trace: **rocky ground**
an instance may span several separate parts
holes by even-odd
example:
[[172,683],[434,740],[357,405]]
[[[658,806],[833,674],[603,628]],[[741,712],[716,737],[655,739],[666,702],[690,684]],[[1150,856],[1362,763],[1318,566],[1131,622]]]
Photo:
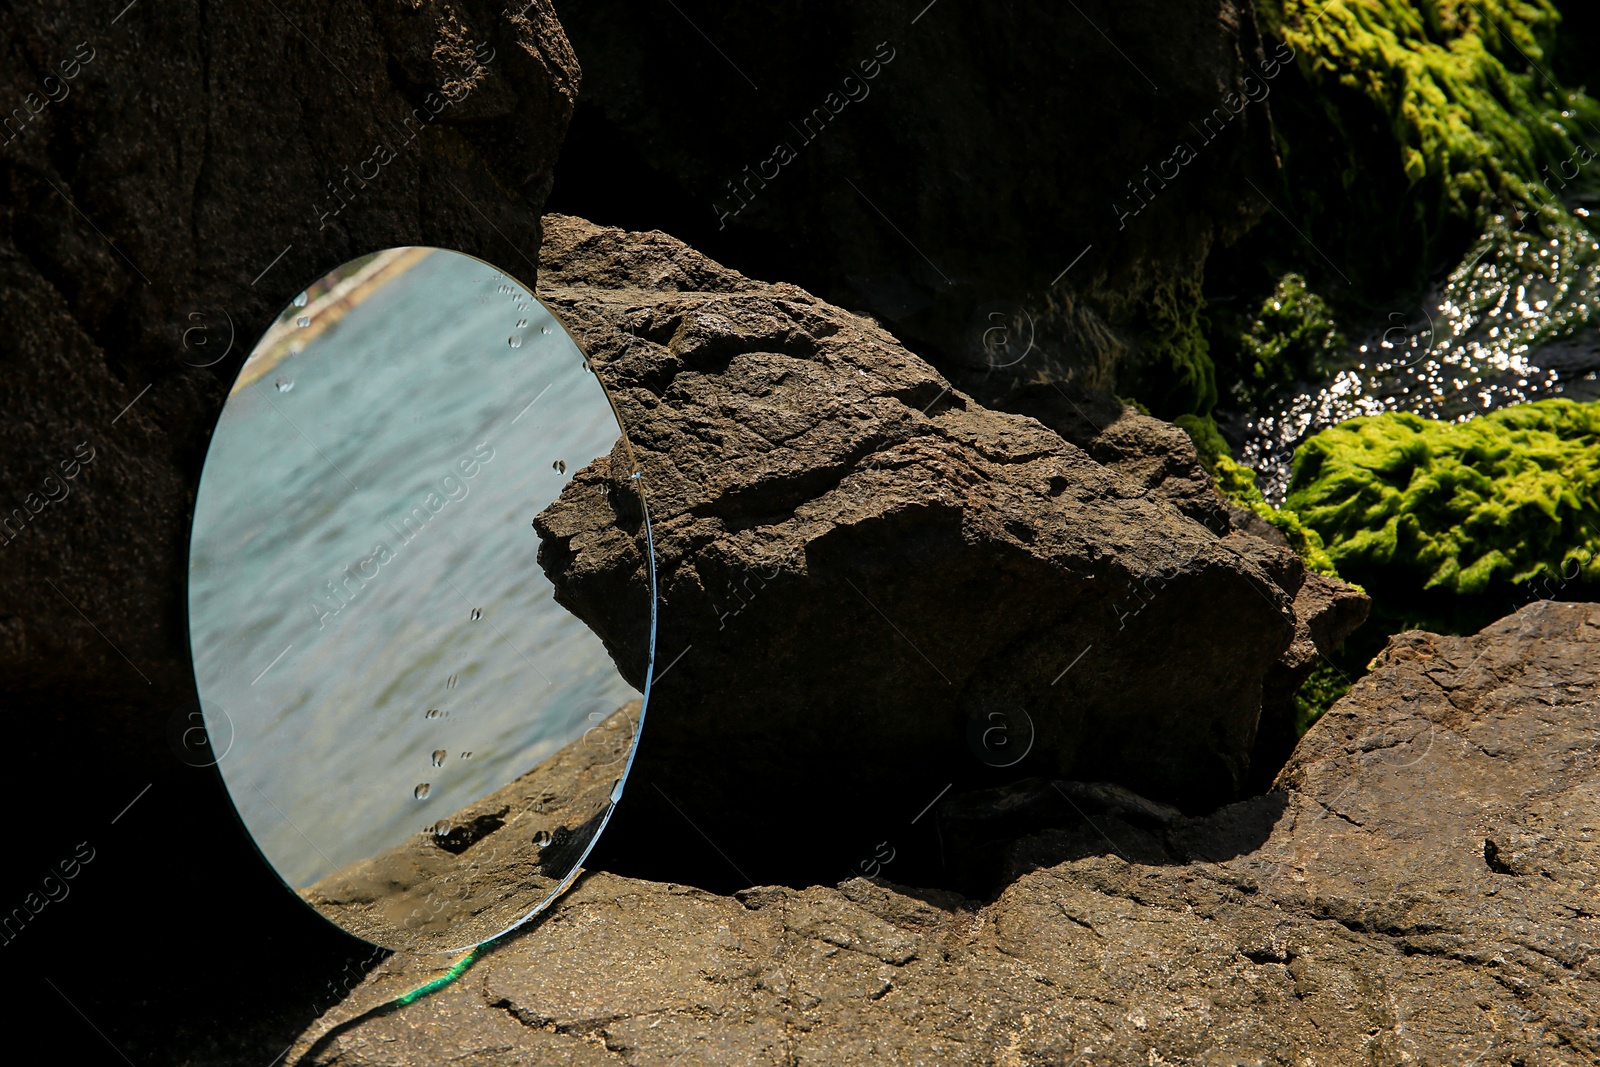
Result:
[[[655,692],[628,796],[589,873],[541,919],[492,948],[453,986],[402,1009],[384,1005],[436,973],[434,962],[395,956],[302,1037],[290,1060],[308,1063],[962,1064],[1161,1063],[1592,1063],[1600,988],[1595,712],[1600,607],[1541,603],[1466,639],[1409,633],[1302,739],[1265,793],[1225,776],[1232,803],[1209,807],[1172,786],[1174,768],[1204,766],[1216,719],[1249,723],[1229,751],[1247,773],[1261,700],[1360,620],[1366,602],[1346,586],[1305,576],[1295,558],[1211,497],[1182,433],[1116,407],[1029,416],[991,412],[957,391],[875,326],[788,286],[751,282],[672,240],[548,217],[542,292],[580,338],[630,427],[631,444],[594,463],[539,520],[543,563],[565,602],[606,637],[625,672],[643,663],[603,610],[638,586],[642,521],[611,488],[637,465],[650,495],[663,594],[663,659],[687,649]],[[938,680],[968,700],[1001,691],[1032,710],[1034,750],[1026,761],[957,778],[923,815],[940,837],[938,866],[884,857],[842,882],[829,838],[870,819],[879,783],[926,758],[942,773],[968,710]],[[1105,579],[1176,557],[1190,559],[1165,573],[1143,626],[1075,634]],[[1070,696],[1014,685],[1072,641],[1031,642],[1053,626],[1104,651]],[[748,880],[725,893],[685,858],[691,825]],[[761,576],[732,611],[719,586],[749,572]],[[915,628],[915,648],[883,624],[896,615]],[[878,612],[848,608],[868,587],[883,598]],[[967,573],[990,576],[985,597],[961,591]],[[669,796],[675,825],[640,815]],[[860,724],[840,746],[817,724]],[[1214,655],[1217,675],[1171,669]],[[1096,731],[1119,740],[1081,756]]]
[[1600,871],[1600,798],[1595,703],[1600,693],[1600,606],[1548,603],[1529,607],[1468,638],[1409,633],[1394,640],[1377,667],[1307,733],[1272,791],[1197,819],[1102,812],[1022,836],[1006,846],[1009,884],[988,902],[863,879],[803,889],[763,887],[728,895],[592,872],[536,926],[497,946],[452,986],[414,1005],[329,1032],[337,1023],[417,982],[397,957],[302,1039],[290,1061],[335,1064],[1139,1064],[1591,1064],[1600,1054],[1600,920],[1593,900]]
[[[9,327],[0,474],[27,511],[0,570],[0,660],[18,795],[45,801],[11,843],[5,906],[24,919],[7,1002],[37,1036],[142,1063],[514,1063],[1296,1063],[1578,1064],[1596,1062],[1595,606],[1538,604],[1467,639],[1409,634],[1288,754],[1287,695],[1367,609],[1353,590],[1309,577],[1278,537],[1217,500],[1185,434],[1101,394],[1027,381],[1041,365],[1104,381],[1135,335],[1186,337],[1200,263],[1267,209],[1248,188],[1275,174],[1268,104],[1257,100],[1121,233],[1126,186],[1264,59],[1248,5],[1098,4],[952,27],[949,9],[868,4],[848,34],[794,6],[748,34],[749,11],[718,14],[717,37],[771,57],[772,95],[804,99],[813,59],[853,64],[885,40],[904,51],[794,165],[729,227],[830,282],[823,292],[892,322],[897,335],[797,288],[737,275],[671,238],[540,217],[561,149],[569,182],[631,201],[740,172],[769,150],[766,108],[727,104],[745,137],[667,182],[722,89],[678,73],[723,64],[699,37],[664,46],[659,24],[597,4],[568,13],[597,68],[593,114],[636,145],[668,145],[640,169],[589,136],[561,147],[579,92],[578,60],[549,3],[105,8],[78,1],[0,10],[0,82],[15,116],[0,163],[0,305]],[[356,984],[373,957],[278,886],[235,823],[196,714],[182,604],[189,512],[214,420],[248,346],[298,288],[349,257],[396,245],[448,245],[516,272],[560,310],[618,392],[656,508],[666,602],[650,723],[630,787],[586,877],[540,921],[494,948],[454,986],[401,1010],[373,1009],[420,979],[420,964],[397,958]],[[639,594],[639,520],[607,482],[632,466],[610,456],[544,517],[545,567],[632,673],[644,666],[603,605]],[[29,915],[44,875],[81,840],[98,856],[65,899]],[[641,40],[665,76],[634,83],[628,58]],[[59,500],[45,481],[76,455],[84,471]],[[1044,34],[1074,43],[1060,62],[1030,44]],[[942,374],[899,343],[918,336]],[[1041,346],[1020,356],[1031,314]],[[994,100],[957,95],[988,80]]]

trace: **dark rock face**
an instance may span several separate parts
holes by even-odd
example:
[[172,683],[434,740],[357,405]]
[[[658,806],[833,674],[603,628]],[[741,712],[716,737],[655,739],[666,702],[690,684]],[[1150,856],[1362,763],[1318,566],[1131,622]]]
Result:
[[[763,841],[773,825],[847,825],[878,798],[991,776],[1002,761],[1020,774],[1117,781],[1156,800],[1201,808],[1238,797],[1255,737],[1263,679],[1294,639],[1293,598],[1303,575],[1293,553],[1228,529],[1182,432],[1131,412],[1095,436],[1087,453],[1031,418],[983,409],[879,328],[788,285],[755,284],[661,234],[633,234],[549,215],[539,294],[563,316],[614,393],[651,505],[662,595],[657,672],[637,773],[712,840]],[[602,635],[625,674],[641,684],[646,654],[630,626],[645,598],[641,521],[618,490],[632,461],[622,447],[585,470],[538,520],[542,563],[561,601]],[[749,845],[768,857],[736,865],[757,880],[812,880],[833,843],[812,841],[803,849]],[[1006,722],[1016,734],[1004,761],[968,749],[969,727]],[[1223,523],[1221,538],[1184,511]]]
[[[1008,847],[1020,877],[989,904],[860,879],[803,890],[760,888],[729,897],[599,873],[586,877],[541,924],[492,951],[462,980],[416,1005],[331,1033],[306,1063],[406,1065],[480,1056],[492,1062],[784,1063],[1115,1064],[1206,1062],[1221,1049],[1231,1062],[1589,1064],[1599,1055],[1600,925],[1592,899],[1600,872],[1594,707],[1600,696],[1600,605],[1546,603],[1529,607],[1469,638],[1410,633],[1394,638],[1378,666],[1310,730],[1271,793],[1189,820],[1107,792],[1086,822],[1028,835]],[[296,1056],[338,1022],[419,982],[396,958],[301,1041]],[[961,815],[953,798],[941,816]]]
[[1272,665],[1263,681],[1262,707],[1245,791],[1265,792],[1297,742],[1293,698],[1310,674],[1342,641],[1365,622],[1371,600],[1356,587],[1303,569],[1260,543],[1286,550],[1290,547],[1282,534],[1254,513],[1232,505],[1219,495],[1200,463],[1191,438],[1177,426],[1143,415],[1101,395],[1051,384],[1034,384],[1017,389],[1007,397],[1008,408],[1039,419],[1121,476],[1168,501],[1181,512],[1213,530],[1234,533],[1228,540],[1245,556],[1255,555],[1283,589],[1292,593],[1295,636],[1290,648]]
[[1370,599],[1352,586],[1309,571],[1295,595],[1296,635],[1291,647],[1273,666],[1264,682],[1262,711],[1252,758],[1251,791],[1265,790],[1296,745],[1293,697],[1311,674],[1344,638],[1365,622],[1371,606]]
[[[18,837],[3,881],[32,880],[61,849],[90,835],[117,898],[45,912],[26,934],[68,955],[114,939],[129,969],[92,991],[56,973],[61,990],[136,1061],[224,1060],[238,1044],[250,1046],[241,1062],[264,1062],[259,1049],[302,1028],[327,975],[317,969],[354,948],[280,889],[238,829],[199,735],[184,618],[188,518],[208,440],[228,387],[254,340],[298,289],[348,258],[394,245],[444,245],[488,258],[533,285],[539,215],[576,92],[579,68],[547,0],[508,15],[488,1],[160,5],[53,0],[0,6],[0,369],[0,701],[24,784],[53,808],[50,829]],[[192,951],[172,952],[174,931],[237,930],[243,914],[262,955],[226,988]],[[32,982],[15,1010],[79,1027],[83,1019],[48,986]],[[153,992],[148,1004],[111,992],[127,980]],[[142,796],[113,828],[106,821]]]
[[[576,92],[578,67],[547,2],[507,21],[494,5],[469,0],[422,9],[387,1],[337,9],[315,25],[314,48],[273,5],[180,13],[132,7],[113,23],[103,7],[79,2],[0,12],[0,97],[8,106],[54,93],[61,101],[15,113],[0,160],[0,311],[7,323],[7,385],[0,399],[0,483],[9,489],[0,581],[0,669],[12,686],[117,699],[148,685],[190,687],[181,598],[188,509],[211,427],[238,366],[266,325],[301,287],[353,256],[404,243],[448,246],[485,256],[532,281],[538,213]],[[61,464],[90,457],[71,481]],[[266,54],[271,61],[238,63],[234,56]]]
[[[1002,387],[1049,367],[1054,375],[1105,387],[1146,349],[1171,347],[1196,306],[1199,272],[1212,245],[1236,238],[1268,207],[1250,184],[1266,189],[1276,170],[1268,101],[1281,66],[1264,57],[1252,6],[1232,0],[1090,0],[1078,5],[933,5],[924,11],[872,0],[754,8],[586,3],[563,9],[563,21],[590,74],[554,195],[560,210],[627,226],[657,225],[751,274],[796,280],[835,304],[872,312],[929,357],[961,388],[991,404]],[[628,197],[617,196],[617,174],[628,174]],[[1165,386],[1184,392],[1164,366]]]

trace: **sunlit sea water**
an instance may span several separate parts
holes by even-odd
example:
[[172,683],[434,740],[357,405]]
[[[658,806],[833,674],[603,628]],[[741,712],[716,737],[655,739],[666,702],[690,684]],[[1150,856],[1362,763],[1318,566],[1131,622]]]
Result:
[[1388,327],[1350,346],[1328,381],[1283,395],[1259,413],[1222,422],[1225,434],[1244,443],[1236,452],[1241,462],[1257,470],[1264,495],[1275,505],[1283,502],[1295,446],[1318,431],[1357,416],[1397,410],[1457,422],[1506,406],[1551,396],[1585,400],[1600,399],[1600,331],[1597,327],[1597,303],[1600,299],[1600,245],[1582,224],[1544,219],[1517,233],[1504,218],[1496,218],[1445,282],[1417,310],[1392,315]]
[[479,261],[437,251],[354,307],[340,322],[228,401],[209,452],[197,502],[190,570],[191,637],[202,701],[225,781],[243,820],[270,861],[296,887],[399,842],[520,774],[638,693],[623,681],[597,637],[556,602],[536,559],[539,540],[530,523],[580,467],[610,450],[619,433],[600,387],[565,332],[524,289]]

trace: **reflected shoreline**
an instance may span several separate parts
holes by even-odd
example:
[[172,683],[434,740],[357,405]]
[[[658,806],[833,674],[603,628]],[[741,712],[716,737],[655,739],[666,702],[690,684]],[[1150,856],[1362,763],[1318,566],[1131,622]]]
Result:
[[[436,249],[425,247],[407,247],[387,250],[378,254],[367,264],[301,308],[290,307],[268,330],[244,364],[230,392],[230,396],[259,381],[290,356],[298,354],[324,332],[336,325],[344,316],[377,291],[421,262]],[[300,327],[295,324],[302,317],[310,319],[308,326]]]
[[[374,943],[420,953],[456,951],[499,935],[537,913],[571,880],[610,812],[615,783],[622,775],[637,732],[642,700],[635,699],[504,787],[468,805],[401,844],[347,866],[295,892],[316,911],[345,930]],[[529,910],[530,887],[542,900]]]

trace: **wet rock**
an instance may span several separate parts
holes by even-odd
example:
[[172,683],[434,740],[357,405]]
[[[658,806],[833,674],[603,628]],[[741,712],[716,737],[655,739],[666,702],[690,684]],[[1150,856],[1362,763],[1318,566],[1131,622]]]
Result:
[[762,888],[730,896],[594,872],[537,926],[495,948],[462,980],[419,1003],[333,1031],[335,1024],[416,984],[416,962],[393,959],[298,1043],[307,1063],[408,1065],[469,1056],[550,1062],[794,1063],[1113,1064],[1204,1062],[1219,1048],[1233,1061],[1350,1064],[1412,1062],[1589,1065],[1600,1052],[1594,1020],[1600,997],[1600,922],[1592,901],[1600,870],[1593,706],[1600,697],[1600,605],[1560,603],[1531,606],[1469,638],[1407,633],[1394,639],[1375,669],[1309,731],[1278,781],[1281,790],[1227,806],[1207,817],[1136,826],[1105,810],[1083,812],[1109,840],[1024,838],[1012,847],[1018,877],[988,903],[857,878],[832,888]]
[[638,770],[681,834],[685,818],[713,842],[734,841],[732,865],[759,881],[814,878],[822,854],[857,847],[849,833],[795,850],[769,841],[770,825],[849,824],[887,795],[931,795],[942,784],[988,774],[995,764],[967,747],[968,724],[1008,715],[1029,735],[1013,774],[1114,781],[1160,802],[1202,808],[1238,797],[1255,735],[1262,680],[1294,638],[1292,604],[1301,569],[1294,555],[1258,539],[1215,533],[1182,509],[1226,522],[1182,431],[1131,413],[1094,439],[1104,462],[1029,417],[984,409],[878,327],[789,285],[753,283],[662,234],[636,235],[550,215],[539,292],[562,316],[610,387],[633,442],[580,472],[536,522],[556,596],[604,639],[625,675],[641,685],[647,653],[634,622],[645,603],[641,520],[621,486],[636,461],[650,502],[662,599],[654,690]]

